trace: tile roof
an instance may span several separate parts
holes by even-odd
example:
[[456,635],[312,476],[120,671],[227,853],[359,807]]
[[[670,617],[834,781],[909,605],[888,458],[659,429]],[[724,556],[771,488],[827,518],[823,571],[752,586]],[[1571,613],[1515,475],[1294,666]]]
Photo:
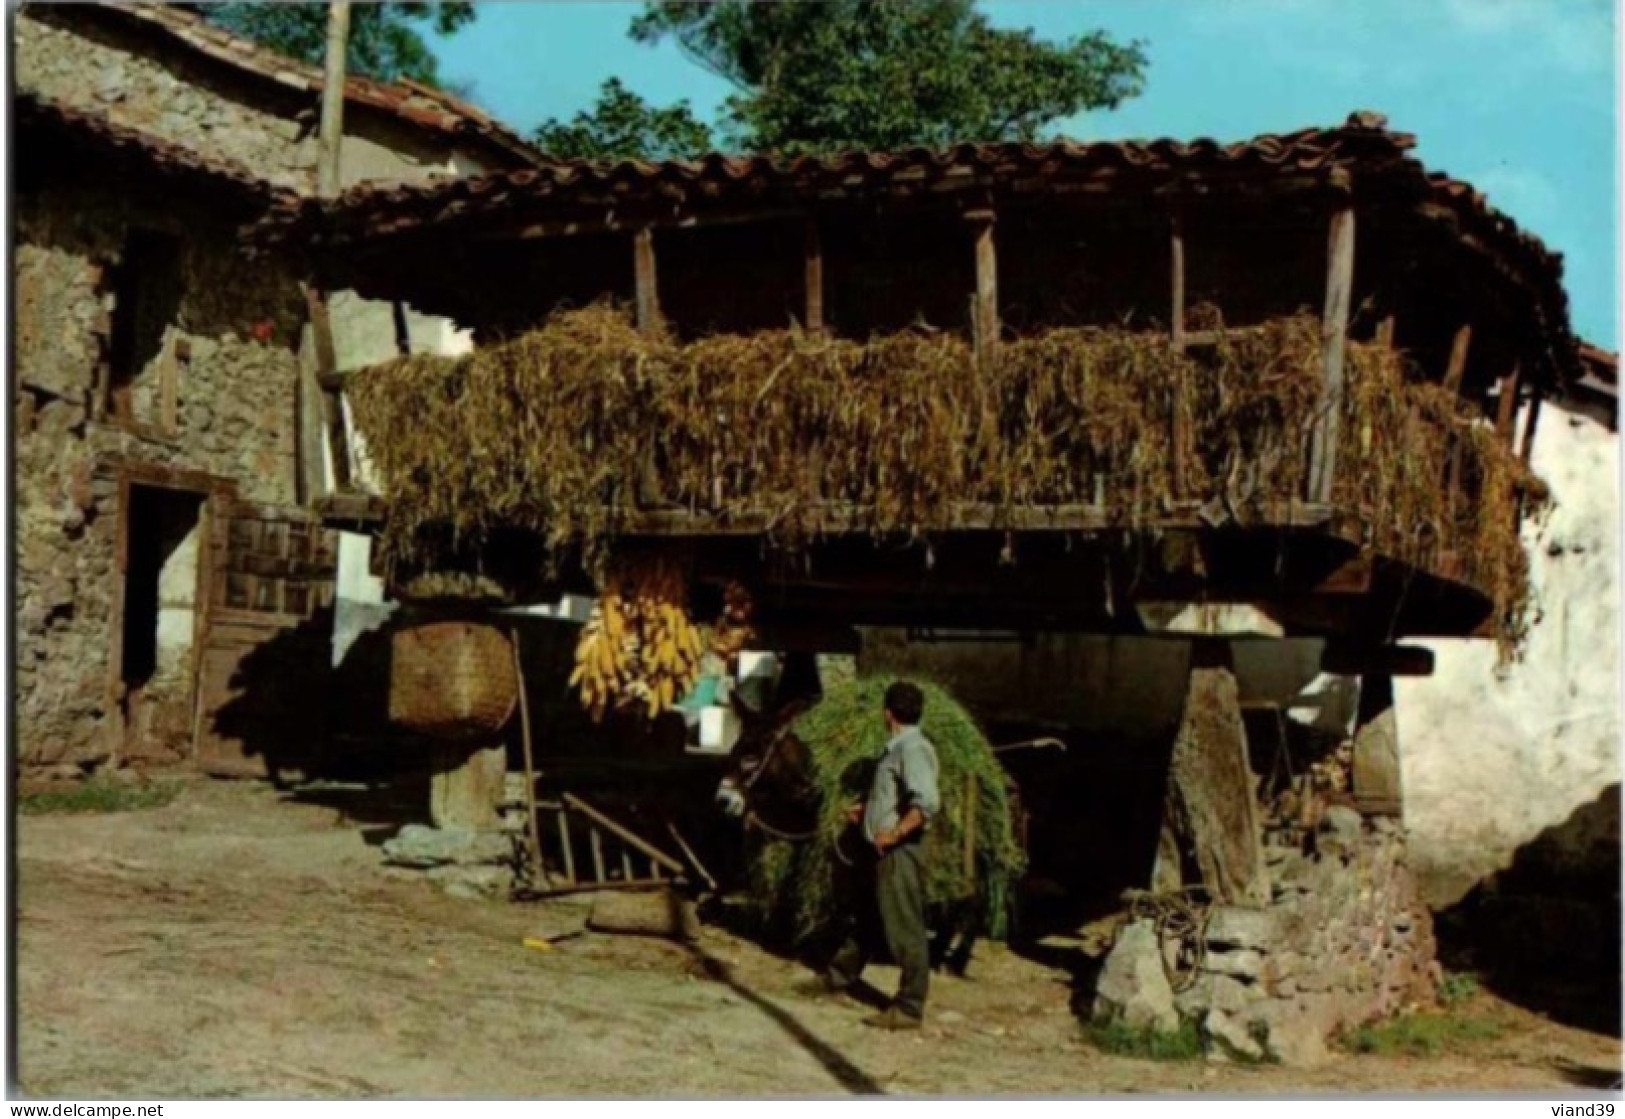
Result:
[[[545,156],[521,136],[475,106],[444,92],[410,80],[388,83],[361,76],[349,76],[346,82],[346,100],[390,115],[410,125],[448,138],[477,143],[504,153],[506,160],[530,166],[545,161]],[[191,11],[159,3],[116,3],[98,0],[82,7],[85,12],[107,14],[159,32],[185,48],[258,77],[303,92],[319,94],[324,80],[322,69],[278,53],[212,25]]]
[[[20,137],[47,131],[66,144],[94,151],[98,157],[132,159],[162,175],[175,175],[202,180],[230,191],[259,210],[274,203],[290,201],[295,194],[270,183],[237,162],[203,154],[193,148],[167,141],[144,131],[115,123],[102,115],[77,109],[29,93],[19,92],[13,98],[13,121]],[[30,168],[41,161],[30,160]]]
[[[1207,190],[1290,179],[1325,182],[1342,176],[1434,211],[1467,247],[1477,251],[1497,271],[1532,294],[1535,317],[1552,343],[1554,366],[1571,379],[1580,375],[1577,341],[1571,334],[1561,257],[1496,209],[1472,185],[1428,170],[1410,154],[1417,141],[1411,133],[1391,132],[1381,114],[1356,111],[1342,126],[1263,135],[1244,141],[1178,140],[965,144],[943,149],[916,148],[895,152],[855,152],[795,158],[709,155],[697,160],[664,162],[563,160],[477,177],[424,183],[361,185],[334,199],[295,199],[278,206],[253,234],[258,244],[340,245],[379,240],[404,231],[471,227],[485,217],[498,221],[629,205],[731,209],[809,206],[842,198],[929,196],[967,189],[1016,191],[1077,189],[1147,195],[1170,189]],[[578,228],[590,228],[591,218],[578,218]]]

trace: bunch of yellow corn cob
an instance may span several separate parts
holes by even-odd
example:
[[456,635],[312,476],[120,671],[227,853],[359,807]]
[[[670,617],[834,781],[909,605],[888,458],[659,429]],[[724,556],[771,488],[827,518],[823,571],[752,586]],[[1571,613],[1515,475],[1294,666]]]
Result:
[[680,571],[671,564],[655,562],[625,571],[608,581],[578,640],[569,686],[578,689],[581,702],[597,721],[610,709],[641,709],[651,718],[673,706],[696,682],[705,642],[687,614],[686,584]]

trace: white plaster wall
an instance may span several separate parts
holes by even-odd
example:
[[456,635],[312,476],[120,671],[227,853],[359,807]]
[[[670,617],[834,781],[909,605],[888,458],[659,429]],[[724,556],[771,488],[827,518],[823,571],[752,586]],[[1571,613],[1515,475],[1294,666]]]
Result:
[[1436,641],[1434,676],[1395,681],[1406,819],[1411,835],[1412,857],[1430,903],[1451,905],[1484,876],[1510,865],[1518,848],[1571,816],[1621,780],[1619,646],[1619,458],[1617,437],[1594,419],[1547,405],[1542,413],[1532,463],[1552,489],[1556,507],[1545,529],[1525,528],[1540,609],[1523,662],[1498,675],[1491,642]]
[[201,520],[194,524],[169,555],[160,569],[158,584],[158,606],[155,667],[150,687],[160,692],[171,686],[190,687],[192,661],[191,656],[195,638],[198,565],[202,528]]

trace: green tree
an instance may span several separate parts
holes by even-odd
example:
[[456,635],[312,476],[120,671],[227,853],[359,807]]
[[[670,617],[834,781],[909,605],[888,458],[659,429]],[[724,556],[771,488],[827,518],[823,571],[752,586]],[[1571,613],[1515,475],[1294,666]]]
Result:
[[654,108],[615,77],[603,83],[596,105],[589,111],[578,112],[568,123],[554,117],[537,128],[534,138],[537,144],[551,155],[561,158],[607,159],[693,159],[712,148],[711,130],[693,115],[686,100],[667,108]]
[[633,39],[650,44],[671,38],[688,58],[730,82],[737,91],[725,101],[722,126],[733,145],[749,151],[805,152],[1035,139],[1054,121],[1088,109],[1112,108],[1141,91],[1147,60],[1140,42],[1120,44],[1098,30],[1058,43],[1040,42],[1031,31],[994,29],[970,0],[823,0],[816,2],[753,3],[748,0],[665,0],[647,4],[630,28]]
[[[443,35],[454,33],[477,18],[474,4],[467,2],[353,3],[347,55],[348,71],[386,81],[409,79],[438,87],[437,62],[423,34],[426,28]],[[220,27],[307,63],[322,65],[325,53],[328,5],[324,3],[294,3],[235,2],[185,5]]]

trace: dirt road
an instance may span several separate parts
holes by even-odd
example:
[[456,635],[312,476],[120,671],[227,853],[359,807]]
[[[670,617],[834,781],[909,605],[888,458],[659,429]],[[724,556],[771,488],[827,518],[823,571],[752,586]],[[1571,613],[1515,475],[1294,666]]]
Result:
[[315,1097],[611,1095],[1086,1094],[1186,1091],[1574,1089],[1619,1071],[1619,1040],[1563,1027],[1482,995],[1479,1011],[1504,1022],[1504,1035],[1457,1055],[1423,1059],[1344,1055],[1315,1070],[1153,1062],[1101,1054],[1079,1036],[1066,973],[989,945],[968,979],[936,982],[929,1025],[920,1035],[883,1035],[861,1025],[862,1007],[794,994],[806,970],[715,928],[693,950],[657,940],[583,934],[542,953],[520,942],[580,925],[580,904],[525,905],[453,900],[406,872],[387,872],[359,824],[333,808],[295,802],[262,785],[199,782],[165,808],[103,815],[22,817],[19,822],[19,1070],[25,1090],[46,1096]]

